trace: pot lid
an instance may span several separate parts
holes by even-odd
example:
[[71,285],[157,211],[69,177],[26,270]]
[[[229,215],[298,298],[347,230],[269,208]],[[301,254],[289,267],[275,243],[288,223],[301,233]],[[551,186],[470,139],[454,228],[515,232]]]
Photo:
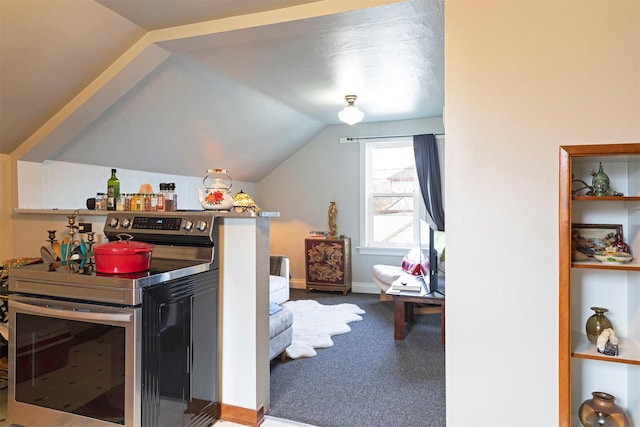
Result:
[[132,254],[146,252],[153,252],[153,245],[142,242],[130,240],[121,240],[106,243],[94,246],[93,251],[97,254]]

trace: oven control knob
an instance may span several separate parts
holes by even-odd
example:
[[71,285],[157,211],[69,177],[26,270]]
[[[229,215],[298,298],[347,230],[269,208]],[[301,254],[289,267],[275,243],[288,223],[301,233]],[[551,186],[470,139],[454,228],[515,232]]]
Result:
[[124,218],[122,221],[122,227],[125,228],[129,228],[130,226],[130,219],[128,218]]
[[111,218],[110,223],[109,221],[109,226],[113,228],[116,228],[118,225],[118,218]]
[[196,223],[196,229],[202,232],[206,231],[207,229],[207,222],[202,220],[201,220]]
[[191,231],[193,227],[193,221],[189,220],[186,220],[183,228],[188,231]]

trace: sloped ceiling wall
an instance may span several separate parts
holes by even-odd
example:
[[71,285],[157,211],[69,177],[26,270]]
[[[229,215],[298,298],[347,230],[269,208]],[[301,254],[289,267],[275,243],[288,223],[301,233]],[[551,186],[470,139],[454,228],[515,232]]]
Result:
[[[10,0],[2,1],[2,40],[2,68],[0,78],[2,116],[0,125],[2,150],[17,159],[40,161],[48,159],[197,176],[211,166],[232,169],[237,179],[256,182],[328,125],[339,123],[336,114],[345,104],[343,96],[354,91],[359,97],[357,105],[366,112],[365,120],[371,122],[440,116],[443,102],[443,3],[439,1],[364,0],[360,2],[275,0],[261,3],[274,8],[221,17],[238,12],[230,2],[189,2],[200,6],[218,4],[219,8],[213,20],[166,28],[188,22],[183,14],[175,14],[175,21],[167,21],[171,9],[183,1],[116,2],[83,2],[82,19],[74,9],[76,3],[62,0],[26,2]],[[49,4],[46,11],[23,3]]]
[[[118,167],[135,170],[155,170],[158,160],[162,158],[162,171],[169,174],[203,175],[207,168],[220,167],[232,170],[236,180],[255,181],[268,173],[324,127],[324,123],[312,119],[275,100],[236,82],[211,72],[200,63],[183,55],[176,55],[168,59],[53,156],[56,160],[77,163],[92,159],[95,164],[103,164],[104,160],[118,157]],[[229,100],[221,104],[220,99]]]

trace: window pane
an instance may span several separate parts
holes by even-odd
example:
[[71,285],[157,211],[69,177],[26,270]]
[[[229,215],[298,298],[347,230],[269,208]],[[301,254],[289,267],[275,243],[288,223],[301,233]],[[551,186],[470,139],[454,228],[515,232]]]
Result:
[[376,249],[389,248],[404,248],[416,246],[419,242],[420,237],[418,221],[422,209],[419,185],[416,172],[412,137],[399,137],[395,139],[386,138],[369,142],[361,146],[361,167],[362,179],[361,196],[365,207],[362,219],[362,246]]
[[413,197],[387,197],[373,196],[373,203],[374,209],[373,216],[373,236],[374,244],[410,245],[414,243],[414,201]]
[[413,150],[412,146],[405,146],[403,147],[395,147],[375,148],[372,153],[371,162],[371,175],[370,191],[374,193],[412,193],[416,191],[417,185],[417,179],[415,169]]

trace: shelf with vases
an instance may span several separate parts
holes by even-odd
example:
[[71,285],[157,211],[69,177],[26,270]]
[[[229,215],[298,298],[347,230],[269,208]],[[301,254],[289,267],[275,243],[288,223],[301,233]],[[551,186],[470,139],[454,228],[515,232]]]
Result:
[[636,365],[640,365],[640,346],[627,338],[619,337],[619,352],[618,356],[610,356],[599,353],[595,345],[590,343],[585,334],[574,333],[572,336],[572,344],[573,348],[571,353],[572,357],[610,362]]
[[603,263],[596,260],[574,261],[570,264],[572,268],[579,268],[594,269],[607,270],[630,271],[640,271],[640,260],[634,259],[627,263],[617,263],[615,264]]
[[573,201],[614,201],[635,202],[640,202],[640,196],[572,196]]
[[[580,404],[593,390],[603,390],[614,394],[636,422],[640,419],[640,389],[635,386],[640,378],[640,335],[638,335],[640,306],[640,234],[640,143],[600,144],[565,146],[560,147],[559,188],[559,373],[558,397],[559,427],[572,427],[582,424],[576,418]],[[594,258],[573,262],[573,224],[618,224],[626,230],[624,236],[635,259],[625,263],[603,263]],[[589,342],[584,332],[574,332],[573,327],[589,316],[585,308],[604,303],[615,311],[614,322],[626,336],[619,337],[618,356],[609,356],[599,353],[596,346]],[[574,194],[590,187],[612,194],[617,191],[624,192],[622,196],[591,196]],[[584,184],[584,188],[577,190],[579,183]]]
[[572,201],[577,202],[591,203],[592,202],[596,203],[599,202],[622,202],[625,209],[634,210],[640,209],[640,196],[572,196]]

